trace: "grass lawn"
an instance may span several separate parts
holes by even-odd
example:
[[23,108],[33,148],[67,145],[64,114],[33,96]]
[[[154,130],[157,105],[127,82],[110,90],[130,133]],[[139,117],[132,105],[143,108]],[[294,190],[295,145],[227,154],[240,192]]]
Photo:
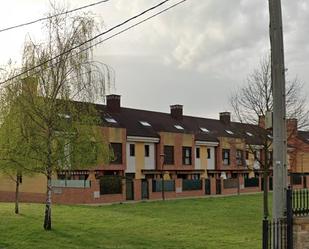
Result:
[[36,204],[21,204],[21,215],[14,215],[14,204],[0,203],[0,249],[14,248],[18,249],[81,248],[135,249],[148,248],[152,249],[170,248],[179,249],[183,248],[198,249],[240,249],[244,248],[257,249],[261,247],[262,194],[216,198],[212,198],[149,202],[130,204],[118,204],[107,206],[76,206],[54,205],[52,210],[53,222],[53,227],[52,231],[47,232],[42,229],[44,206]]

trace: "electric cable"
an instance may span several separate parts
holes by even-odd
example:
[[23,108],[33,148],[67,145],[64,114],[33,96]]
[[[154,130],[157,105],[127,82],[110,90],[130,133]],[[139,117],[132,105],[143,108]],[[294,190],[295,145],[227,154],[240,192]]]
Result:
[[94,3],[83,6],[70,10],[64,12],[49,16],[41,18],[35,20],[20,24],[12,26],[5,28],[0,29],[0,33],[2,32],[29,25],[46,20],[57,17],[61,15],[67,14],[80,10],[91,7],[104,3],[110,1],[108,0],[103,0]]

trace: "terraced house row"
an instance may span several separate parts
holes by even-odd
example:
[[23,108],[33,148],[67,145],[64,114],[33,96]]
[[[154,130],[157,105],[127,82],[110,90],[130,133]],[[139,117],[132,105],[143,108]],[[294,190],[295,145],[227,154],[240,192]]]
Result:
[[[114,153],[113,161],[108,164],[85,170],[63,171],[54,176],[53,183],[53,200],[57,203],[95,203],[120,202],[131,200],[151,199],[170,198],[251,192],[261,191],[263,187],[262,180],[263,170],[268,161],[272,159],[271,150],[266,153],[265,147],[271,147],[271,132],[265,126],[265,119],[261,116],[257,125],[244,124],[231,121],[230,112],[220,112],[218,120],[183,115],[183,107],[179,105],[170,105],[170,113],[164,113],[120,107],[121,100],[119,95],[107,95],[106,105],[97,105],[102,119],[102,130]],[[309,132],[297,131],[297,120],[287,120],[288,150],[288,166],[290,183],[297,187],[307,186],[309,171]],[[21,201],[43,202],[45,198],[46,186],[46,179],[41,175],[31,177],[23,177],[21,187]],[[0,201],[14,201],[14,183],[0,175]],[[272,171],[270,167],[269,189],[272,189]]]

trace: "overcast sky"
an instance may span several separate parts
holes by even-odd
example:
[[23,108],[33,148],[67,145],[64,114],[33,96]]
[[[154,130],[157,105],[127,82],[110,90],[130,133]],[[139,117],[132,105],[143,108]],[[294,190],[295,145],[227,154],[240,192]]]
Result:
[[[122,98],[122,105],[128,107],[168,112],[170,104],[184,104],[184,114],[217,118],[220,111],[232,111],[228,102],[229,97],[233,91],[246,82],[246,77],[257,67],[260,60],[269,51],[268,14],[268,0],[186,0],[188,1],[171,10],[121,35],[110,40],[96,48],[95,55],[97,59],[111,66],[115,71],[115,88],[110,89],[110,93],[120,94]],[[304,90],[309,93],[309,5],[308,0],[282,0],[283,10],[286,67],[290,78],[297,76],[305,85]],[[49,11],[49,0],[11,0],[1,2],[0,17],[0,28],[6,27],[39,18]],[[102,27],[106,29],[157,3],[162,0],[111,0],[108,2],[89,9],[95,13],[99,22],[104,22]],[[20,59],[22,44],[27,33],[39,40],[42,31],[40,23],[26,27],[0,33],[0,64],[5,64],[11,58],[14,62]],[[71,0],[66,2],[70,9],[91,3],[97,0]],[[179,1],[171,0],[170,4],[163,5],[161,9]]]

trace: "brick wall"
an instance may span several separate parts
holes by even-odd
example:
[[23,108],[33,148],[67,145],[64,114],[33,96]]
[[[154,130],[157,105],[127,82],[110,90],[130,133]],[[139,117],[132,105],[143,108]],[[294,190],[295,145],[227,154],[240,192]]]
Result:
[[[36,193],[20,192],[19,195],[19,200],[20,202],[31,203],[41,203],[45,202],[46,196],[45,194],[41,193]],[[0,202],[15,202],[15,192],[4,191],[0,191]]]
[[294,227],[293,225],[294,233],[294,249],[309,249],[309,217],[303,217],[299,218],[294,218]]

